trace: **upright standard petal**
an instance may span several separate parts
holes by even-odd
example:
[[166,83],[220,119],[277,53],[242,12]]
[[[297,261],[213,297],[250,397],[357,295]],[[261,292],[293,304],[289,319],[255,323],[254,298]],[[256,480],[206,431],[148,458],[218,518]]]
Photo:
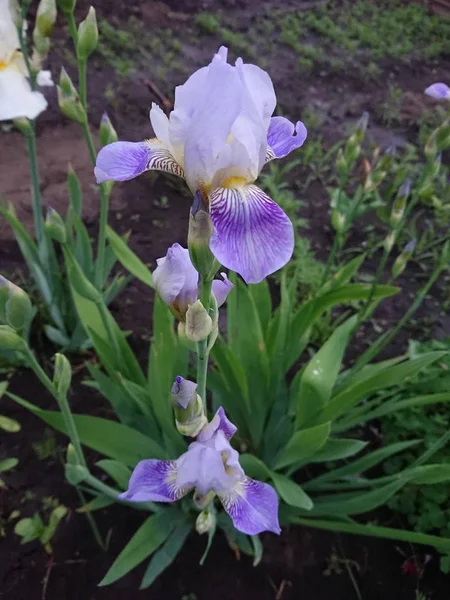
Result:
[[267,135],[268,151],[266,157],[266,161],[276,158],[283,158],[294,150],[302,146],[307,136],[307,130],[304,124],[299,120],[295,126],[287,119],[283,117],[272,117],[270,123]]
[[36,82],[38,86],[43,87],[53,87],[54,85],[51,72],[50,70],[42,70],[38,72]]
[[197,438],[199,442],[206,442],[210,440],[217,431],[222,431],[226,439],[229,440],[233,437],[237,430],[237,428],[227,417],[223,408],[224,407],[219,407],[214,417],[203,429],[200,433]]
[[434,99],[441,100],[445,99],[450,100],[450,88],[447,84],[440,82],[433,84],[425,89],[424,93],[434,98]]
[[189,445],[188,451],[177,460],[178,470],[176,483],[178,488],[186,489],[195,487],[201,495],[206,495],[209,491],[228,490],[235,483],[227,473],[221,455],[215,448],[203,443],[194,442]]
[[163,461],[151,459],[140,461],[135,468],[130,479],[128,489],[118,496],[120,499],[135,502],[145,502],[149,501],[158,502],[174,502],[189,492],[189,488],[181,488],[177,486],[177,461]]
[[224,280],[215,279],[212,283],[212,291],[216,299],[218,307],[222,306],[226,300],[228,295],[234,286],[229,280],[225,273],[220,273]]
[[146,171],[152,169],[164,171],[182,177],[184,176],[183,170],[174,159],[168,150],[158,140],[154,139],[141,142],[115,142],[104,147],[99,152],[94,172],[98,183],[102,183],[108,181],[126,181],[134,178]]
[[248,478],[243,481],[238,482],[233,490],[227,493],[219,493],[218,495],[226,511],[231,518],[236,529],[248,535],[256,535],[265,531],[270,531],[276,534],[280,534],[281,530],[279,525],[278,516],[278,498],[276,492],[270,485]]
[[278,205],[274,202],[260,189],[252,184],[233,188],[220,188],[214,191],[209,198],[211,218],[214,226],[214,232],[210,242],[210,247],[217,260],[226,267],[239,273],[247,283],[259,283],[267,276],[284,266],[292,256],[294,245],[294,231],[291,221]]
[[31,119],[35,119],[39,114],[45,110],[47,106],[47,102],[45,98],[40,92],[32,91],[29,83],[27,79],[22,73],[11,67],[0,70],[0,121],[24,117]]

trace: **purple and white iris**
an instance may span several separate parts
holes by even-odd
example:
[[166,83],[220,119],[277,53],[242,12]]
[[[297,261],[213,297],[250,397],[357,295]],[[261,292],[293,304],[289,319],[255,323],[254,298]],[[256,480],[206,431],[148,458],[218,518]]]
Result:
[[433,84],[427,88],[426,88],[424,93],[437,100],[450,100],[450,87],[444,83],[440,82]]
[[236,427],[228,420],[221,406],[212,420],[201,431],[185,453],[176,460],[165,461],[155,460],[142,460],[135,468],[130,479],[128,490],[118,496],[124,500],[139,502],[174,502],[193,490],[201,497],[216,494],[232,520],[235,528],[246,534],[255,535],[267,530],[279,535],[280,531],[278,519],[278,498],[276,492],[270,485],[248,478],[239,463],[239,453],[230,446],[230,440],[236,431]]
[[[196,302],[198,298],[198,291],[199,275],[192,263],[189,256],[189,251],[176,242],[169,248],[165,257],[157,259],[157,267],[153,273],[153,280],[156,290],[162,299],[172,310],[177,317],[183,319],[190,304]],[[229,293],[234,286],[228,279],[225,273],[221,273],[223,280],[216,279],[212,283],[212,291],[219,307],[224,303]]]
[[209,65],[198,70],[182,85],[176,88],[174,109],[168,118],[158,105],[153,104],[150,113],[150,120],[157,137],[143,142],[117,142],[104,147],[98,155],[95,173],[99,183],[111,180],[122,181],[131,179],[150,169],[161,170],[183,177],[194,195],[199,189],[209,208],[214,230],[210,243],[211,251],[224,266],[239,273],[247,283],[257,283],[286,264],[292,255],[294,244],[293,226],[284,212],[259,188],[253,185],[265,163],[270,160],[283,157],[304,143],[307,133],[304,123],[298,121],[295,125],[283,117],[272,117],[276,104],[276,98],[271,79],[267,73],[255,65],[245,64],[239,57],[234,66],[227,63],[227,48],[221,47]]

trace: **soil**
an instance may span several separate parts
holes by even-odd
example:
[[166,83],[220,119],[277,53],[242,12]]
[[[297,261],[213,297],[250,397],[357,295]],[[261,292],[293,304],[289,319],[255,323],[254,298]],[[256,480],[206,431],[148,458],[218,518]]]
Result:
[[[413,600],[417,589],[434,600],[449,600],[448,579],[439,571],[438,556],[431,550],[392,542],[294,527],[279,537],[264,535],[265,552],[261,566],[254,568],[249,557],[239,557],[219,534],[203,568],[198,566],[206,541],[193,533],[174,565],[157,580],[149,591],[138,592],[144,568],[138,568],[111,587],[98,589],[97,584],[143,518],[139,512],[117,506],[95,513],[103,536],[111,529],[111,544],[106,553],[97,546],[85,517],[76,512],[80,500],[71,486],[64,481],[61,452],[66,440],[56,435],[56,453],[41,461],[32,445],[43,441],[42,422],[9,400],[2,397],[1,411],[22,423],[21,432],[0,437],[0,456],[18,456],[20,465],[5,477],[8,486],[0,489],[0,533],[4,525],[5,537],[0,540],[0,598],[7,600],[122,600],[147,597],[156,600],[274,600],[313,599]],[[179,188],[170,187],[165,178],[152,174],[114,187],[109,224],[120,233],[131,230],[130,246],[144,262],[153,265],[173,242],[186,243],[189,201]],[[314,73],[300,80],[292,71],[289,62],[281,62],[271,74],[285,115],[295,118],[307,103],[326,114],[324,145],[331,146],[366,109],[374,113],[384,94],[379,83],[364,82],[350,73],[344,78]],[[96,234],[99,199],[93,181],[92,170],[78,126],[65,120],[57,110],[54,90],[45,90],[51,107],[37,121],[43,201],[63,214],[67,204],[66,184],[67,164],[71,163],[81,180],[84,194],[84,219],[93,238]],[[97,58],[89,74],[90,121],[97,124],[106,107],[121,139],[139,140],[151,134],[147,118],[150,102],[160,100],[142,82],[152,77],[151,65],[120,86],[113,104],[105,106],[105,87],[118,79],[112,68]],[[169,26],[182,41],[184,29],[199,10],[212,10],[219,4],[242,24],[256,17],[260,4],[255,0],[186,0],[181,8],[176,0],[115,2],[96,0],[97,15],[119,24],[132,15],[142,20],[150,30]],[[18,132],[1,133],[0,160],[0,191],[13,204],[22,222],[31,230],[30,181],[24,141]],[[45,497],[55,497],[70,509],[69,516],[59,528],[53,542],[53,553],[49,556],[37,541],[21,546],[11,524],[5,522],[13,510],[21,510],[21,516],[31,516]],[[434,80],[450,81],[450,63],[440,60],[431,65],[411,62],[400,68],[387,60],[381,81],[392,72],[401,88],[407,90],[403,109],[414,121],[429,104],[421,91]],[[143,363],[151,329],[152,293],[144,286],[133,280],[112,308],[122,328],[133,331],[131,342]],[[314,182],[301,215],[310,221],[307,232],[320,259],[327,255],[333,236],[327,225],[328,199],[321,183]],[[101,397],[81,383],[84,375],[81,358],[73,359],[80,364],[70,400],[73,411],[112,417]],[[3,272],[17,279],[27,274],[8,225],[0,221],[0,261]],[[404,292],[398,297],[384,302],[376,317],[384,327],[396,323],[410,302],[409,294],[418,288],[407,272],[400,282]],[[41,388],[37,393],[35,377],[23,369],[14,374],[10,389],[24,398],[33,399],[44,408],[54,408],[54,402]],[[381,145],[402,144],[416,133],[413,127],[389,131],[374,119],[368,133]],[[210,38],[199,48],[183,47],[190,71],[208,61],[217,41]],[[418,316],[436,313],[443,291],[439,284],[424,304]],[[34,347],[44,363],[55,350],[36,337]],[[405,332],[388,351],[393,356],[403,351],[408,336]],[[51,54],[50,67],[55,75],[63,62],[60,53]],[[80,18],[87,12],[88,2],[79,0],[76,17]],[[436,320],[435,326],[443,335],[448,334],[448,322]],[[170,97],[173,84],[170,73],[162,93]],[[383,524],[402,526],[389,515],[383,515]],[[364,346],[368,329],[361,333],[360,347]],[[160,197],[168,197],[168,208],[161,207]],[[314,4],[291,1],[286,6]]]

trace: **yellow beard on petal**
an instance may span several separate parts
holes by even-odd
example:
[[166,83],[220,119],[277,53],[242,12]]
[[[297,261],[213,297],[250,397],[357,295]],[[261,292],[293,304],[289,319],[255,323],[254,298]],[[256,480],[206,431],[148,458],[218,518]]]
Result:
[[228,178],[222,183],[222,187],[227,188],[234,188],[243,186],[247,184],[248,182],[246,178],[242,177],[234,176],[232,176]]

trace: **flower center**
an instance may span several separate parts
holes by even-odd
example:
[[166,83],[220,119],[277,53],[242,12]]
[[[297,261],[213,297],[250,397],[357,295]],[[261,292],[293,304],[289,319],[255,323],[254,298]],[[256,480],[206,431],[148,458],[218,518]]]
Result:
[[9,64],[5,61],[0,60],[0,71],[5,70],[8,65]]

